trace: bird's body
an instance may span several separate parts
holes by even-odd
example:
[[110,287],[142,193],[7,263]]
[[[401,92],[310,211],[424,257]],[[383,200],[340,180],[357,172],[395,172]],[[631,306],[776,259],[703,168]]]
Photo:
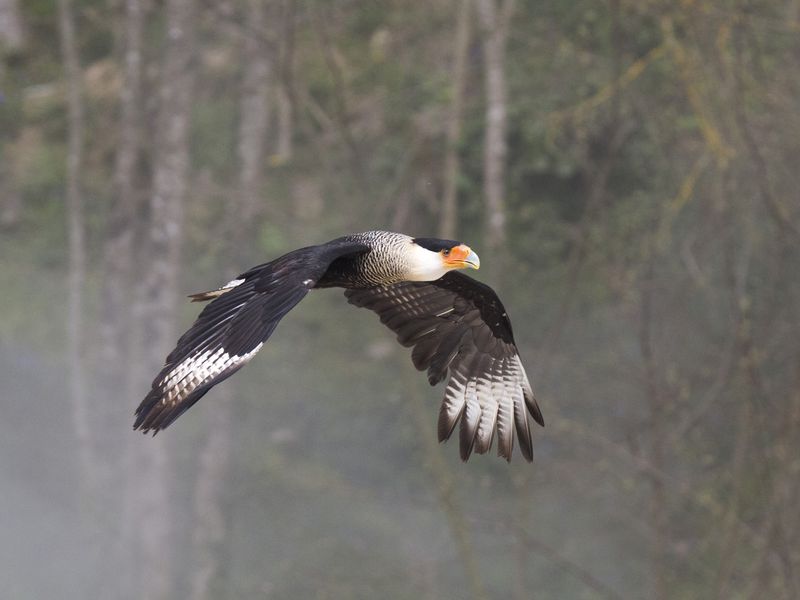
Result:
[[210,389],[248,363],[272,333],[282,317],[313,288],[343,287],[349,303],[376,311],[382,322],[395,332],[400,343],[413,348],[412,359],[417,369],[426,370],[432,386],[450,375],[439,419],[439,441],[447,440],[460,420],[460,455],[465,461],[473,451],[487,453],[497,432],[498,454],[510,460],[515,429],[524,458],[531,461],[532,451],[528,414],[542,425],[543,420],[515,346],[510,322],[502,303],[491,288],[454,270],[479,266],[478,256],[466,246],[450,240],[415,238],[393,232],[371,231],[338,238],[325,244],[300,249],[253,268],[218,289],[190,296],[196,301],[213,300],[179,341],[136,412],[135,429],[156,432],[167,427]]

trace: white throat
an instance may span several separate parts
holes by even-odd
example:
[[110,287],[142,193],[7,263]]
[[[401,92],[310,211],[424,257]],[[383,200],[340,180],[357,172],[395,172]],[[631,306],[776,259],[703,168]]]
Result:
[[412,242],[410,246],[409,259],[406,276],[406,280],[413,281],[433,281],[439,279],[449,270],[445,264],[440,253],[428,250]]

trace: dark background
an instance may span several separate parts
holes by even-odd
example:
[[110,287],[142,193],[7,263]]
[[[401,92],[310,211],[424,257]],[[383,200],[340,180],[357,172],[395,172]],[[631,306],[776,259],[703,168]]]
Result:
[[[1,0],[0,10],[0,595],[4,598],[800,598],[800,109],[800,1],[372,1]],[[339,290],[314,292],[285,319],[254,361],[154,439],[131,431],[133,412],[172,345],[198,312],[183,296],[219,286],[247,268],[299,247],[370,228],[460,239],[481,254],[480,278],[495,286],[506,305],[548,426],[536,429],[534,463],[479,455],[461,464],[455,443],[436,445],[436,419],[443,388],[431,389],[374,315],[348,306]]]

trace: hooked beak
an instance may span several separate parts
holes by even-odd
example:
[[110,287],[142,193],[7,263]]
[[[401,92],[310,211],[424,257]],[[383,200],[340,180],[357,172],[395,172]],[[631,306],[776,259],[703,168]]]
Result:
[[462,244],[451,249],[449,256],[445,260],[446,264],[452,268],[468,268],[479,269],[480,265],[480,260],[477,254],[467,246]]
[[465,265],[476,270],[480,268],[480,260],[478,256],[474,251],[470,250],[469,254],[467,256],[464,260]]

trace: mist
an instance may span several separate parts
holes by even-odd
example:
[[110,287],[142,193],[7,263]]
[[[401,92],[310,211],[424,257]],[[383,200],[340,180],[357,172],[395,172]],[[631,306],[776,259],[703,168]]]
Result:
[[[149,0],[28,2],[0,0],[0,447],[0,595],[4,598],[516,598],[800,598],[800,175],[798,171],[800,6],[796,1],[662,4],[487,0],[415,3]],[[445,385],[431,386],[374,313],[349,305],[340,289],[314,290],[284,318],[255,358],[155,437],[133,431],[134,413],[179,337],[203,309],[186,296],[217,288],[250,268],[298,248],[371,228],[460,240],[481,255],[481,269],[468,274],[492,286],[503,301],[546,425],[533,427],[533,463],[516,450],[508,463],[492,451],[460,461],[457,437],[439,445],[436,426]]]

